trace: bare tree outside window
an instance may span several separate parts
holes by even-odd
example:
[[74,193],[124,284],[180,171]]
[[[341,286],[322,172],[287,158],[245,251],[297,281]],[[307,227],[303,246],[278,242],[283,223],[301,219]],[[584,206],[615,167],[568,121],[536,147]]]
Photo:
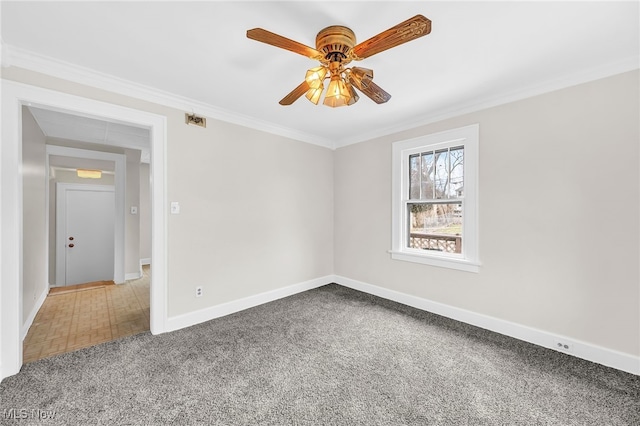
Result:
[[462,198],[464,194],[464,146],[456,147],[418,153],[409,156],[409,192],[408,215],[409,232],[408,247],[457,253],[462,253]]

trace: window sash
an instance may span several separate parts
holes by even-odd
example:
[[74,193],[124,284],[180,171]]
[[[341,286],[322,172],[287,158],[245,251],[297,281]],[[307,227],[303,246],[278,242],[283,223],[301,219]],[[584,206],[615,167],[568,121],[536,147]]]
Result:
[[[455,191],[464,187],[464,145],[459,146],[449,146],[438,149],[430,149],[408,154],[408,175],[409,184],[407,188],[409,199],[420,200],[453,199],[454,184],[459,187]],[[444,178],[441,172],[444,167]],[[438,183],[444,180],[444,184]]]
[[[433,205],[460,204],[462,214],[461,223],[464,219],[463,198],[455,196],[451,189],[453,177],[452,172],[462,164],[462,170],[456,178],[464,187],[464,144],[460,145],[456,142],[433,146],[427,146],[419,147],[419,152],[406,152],[402,158],[408,169],[407,185],[403,188],[409,199],[403,200],[403,214],[406,218],[404,222],[403,230],[404,234],[403,249],[419,251],[423,249],[435,251],[440,251],[439,256],[462,257],[465,238],[465,230],[463,226],[460,234],[453,237],[423,232],[420,238],[419,233],[412,231],[412,222],[419,219],[418,212],[412,212],[412,205]],[[460,152],[461,163],[452,166],[452,152]],[[440,222],[441,217],[435,212],[436,222]],[[455,243],[452,251],[451,240]]]
[[[445,200],[423,201],[407,200],[404,206],[406,216],[405,227],[405,249],[412,250],[437,252],[438,255],[462,258],[464,245],[464,201],[460,200]],[[445,206],[450,204],[454,208],[446,215],[439,215],[436,208],[436,213],[421,217],[420,212],[414,211],[413,206]],[[418,222],[422,219],[422,227],[413,227],[414,221]],[[455,232],[459,226],[461,232]]]

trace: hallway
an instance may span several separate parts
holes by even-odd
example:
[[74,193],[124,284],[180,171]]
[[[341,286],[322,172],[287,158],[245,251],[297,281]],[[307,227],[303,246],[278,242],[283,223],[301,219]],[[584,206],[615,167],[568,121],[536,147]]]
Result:
[[68,291],[52,289],[37,314],[23,343],[23,359],[25,363],[109,341],[149,330],[150,298],[150,268],[147,264],[143,269],[143,275],[140,279],[128,281],[121,285],[106,284]]

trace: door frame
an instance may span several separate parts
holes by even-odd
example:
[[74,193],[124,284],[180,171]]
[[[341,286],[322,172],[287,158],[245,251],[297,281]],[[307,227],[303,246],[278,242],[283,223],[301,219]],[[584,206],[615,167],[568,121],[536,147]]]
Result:
[[119,216],[116,212],[120,212],[115,207],[115,185],[99,185],[57,182],[56,185],[56,286],[62,286],[66,285],[67,255],[66,247],[67,243],[67,212],[66,193],[68,190],[79,191],[91,191],[110,192],[114,193],[114,265],[112,265],[113,274],[112,278],[115,282],[115,265],[118,261],[117,254],[123,252],[115,244],[117,237],[116,222]]
[[[1,129],[2,141],[0,148],[0,379],[17,374],[22,366],[23,285],[22,278],[23,265],[22,250],[23,227],[22,148],[22,106],[33,106],[102,120],[133,124],[150,129],[151,142],[152,250],[152,268],[150,292],[150,327],[152,335],[167,332],[167,267],[166,180],[167,118],[161,115],[30,85],[2,79],[1,84]],[[48,247],[43,266],[48,272]]]

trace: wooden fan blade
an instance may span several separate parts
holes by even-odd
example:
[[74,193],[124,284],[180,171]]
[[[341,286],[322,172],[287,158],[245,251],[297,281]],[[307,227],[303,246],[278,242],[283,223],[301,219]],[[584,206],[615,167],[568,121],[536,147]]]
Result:
[[360,84],[356,84],[356,82],[352,79],[349,80],[355,87],[372,100],[378,104],[386,103],[391,97],[391,95],[383,90],[372,81]]
[[358,59],[363,59],[391,48],[431,33],[431,21],[427,18],[421,15],[417,15],[355,46],[352,51]]
[[304,81],[294,89],[287,95],[283,99],[279,101],[279,104],[284,106],[293,104],[296,100],[306,93],[310,88],[308,82]]
[[315,49],[290,39],[284,37],[261,28],[255,28],[247,31],[247,37],[254,40],[291,51],[310,58],[315,59],[323,56],[319,51]]

